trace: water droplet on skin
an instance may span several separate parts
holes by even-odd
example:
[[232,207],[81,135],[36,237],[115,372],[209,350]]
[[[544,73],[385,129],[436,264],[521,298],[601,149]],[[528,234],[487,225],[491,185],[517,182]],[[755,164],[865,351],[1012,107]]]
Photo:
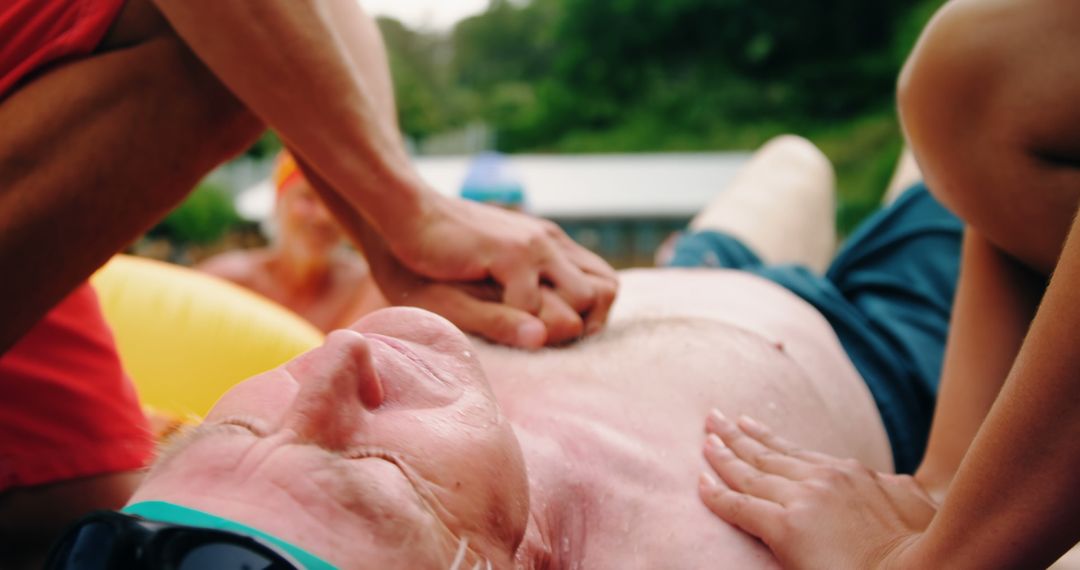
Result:
[[470,351],[466,350],[467,351],[463,351],[462,355],[466,358],[470,358],[472,355]]

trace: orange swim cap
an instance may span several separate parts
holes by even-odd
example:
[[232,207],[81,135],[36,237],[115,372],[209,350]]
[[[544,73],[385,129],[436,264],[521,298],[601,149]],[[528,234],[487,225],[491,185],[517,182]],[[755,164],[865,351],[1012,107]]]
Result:
[[273,175],[273,179],[277,190],[277,195],[280,197],[285,188],[302,178],[302,174],[294,158],[287,150],[283,149],[278,155]]

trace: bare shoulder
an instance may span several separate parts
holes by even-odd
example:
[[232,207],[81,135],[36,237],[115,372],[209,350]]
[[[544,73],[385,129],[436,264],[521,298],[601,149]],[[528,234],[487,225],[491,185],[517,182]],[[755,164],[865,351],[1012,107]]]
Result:
[[335,271],[346,280],[353,282],[365,279],[370,276],[370,269],[365,259],[360,255],[350,250],[342,250],[334,255],[333,260]]
[[254,281],[256,276],[264,264],[266,256],[264,250],[241,250],[222,253],[208,259],[196,266],[196,270],[242,285],[246,285]]

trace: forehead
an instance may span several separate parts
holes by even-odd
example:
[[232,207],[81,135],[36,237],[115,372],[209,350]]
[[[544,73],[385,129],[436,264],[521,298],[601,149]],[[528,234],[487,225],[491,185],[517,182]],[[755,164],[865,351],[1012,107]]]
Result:
[[[374,314],[353,326],[353,334],[369,340],[372,335],[387,335],[409,343],[410,359],[389,351],[382,353],[408,369],[411,356],[418,358],[417,371],[429,366],[454,385],[461,385],[464,396],[446,408],[416,407],[414,399],[376,410],[362,422],[347,443],[373,445],[397,453],[419,474],[423,484],[414,484],[400,466],[376,459],[359,460],[339,451],[299,445],[260,456],[268,448],[258,441],[290,434],[302,401],[330,386],[312,375],[333,358],[342,356],[341,344],[330,342],[299,360],[306,364],[285,366],[237,385],[214,406],[204,425],[194,429],[166,451],[152,479],[159,490],[163,481],[201,495],[217,488],[217,495],[232,495],[262,502],[260,490],[277,493],[282,490],[311,499],[305,509],[322,503],[339,519],[370,536],[384,536],[387,545],[399,541],[419,543],[433,533],[452,554],[457,542],[445,538],[459,532],[485,536],[484,543],[512,544],[523,530],[528,502],[523,460],[512,430],[502,417],[468,339],[442,318],[414,309],[391,309]],[[216,425],[222,422],[257,424],[257,429]],[[387,366],[384,381],[394,382],[394,367]],[[415,391],[407,382],[403,389]]]

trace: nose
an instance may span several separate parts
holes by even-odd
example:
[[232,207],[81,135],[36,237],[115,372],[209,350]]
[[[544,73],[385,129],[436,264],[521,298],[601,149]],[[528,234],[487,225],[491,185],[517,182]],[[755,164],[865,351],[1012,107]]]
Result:
[[384,392],[373,362],[369,341],[355,331],[339,330],[329,334],[323,346],[308,352],[286,365],[286,370],[300,383],[300,390],[293,403],[286,424],[303,439],[330,449],[342,449],[348,446],[351,437],[361,426],[370,411],[383,404]]

